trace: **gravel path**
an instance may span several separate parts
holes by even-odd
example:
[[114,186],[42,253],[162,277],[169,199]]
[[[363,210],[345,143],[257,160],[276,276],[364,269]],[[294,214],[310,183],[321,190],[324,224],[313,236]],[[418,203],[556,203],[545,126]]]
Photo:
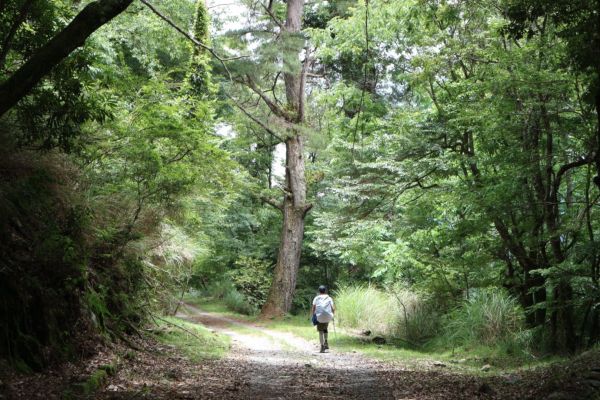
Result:
[[316,332],[314,341],[308,341],[290,334],[275,331],[210,313],[205,312],[188,304],[183,313],[178,316],[189,321],[201,323],[211,329],[230,336],[233,340],[231,353],[221,362],[222,367],[236,371],[236,380],[234,384],[237,398],[285,399],[292,398],[325,399],[341,398],[346,399],[374,399],[393,398],[391,391],[378,377],[377,371],[383,367],[377,362],[353,353],[341,353],[334,350],[324,353],[319,353],[319,345]]
[[[187,306],[178,317],[201,324],[217,332],[228,335],[232,338],[232,349],[222,360],[205,360],[200,363],[190,361],[175,347],[157,342],[148,337],[137,340],[138,351],[114,342],[109,348],[100,342],[89,344],[91,348],[95,346],[94,355],[35,374],[3,373],[0,367],[0,399],[38,399],[42,400],[77,399],[127,400],[152,399],[186,400],[205,399],[386,399],[410,400],[515,399],[532,400],[552,398],[564,400],[600,399],[600,366],[597,351],[588,352],[569,363],[537,371],[473,375],[441,363],[410,363],[400,360],[393,363],[382,363],[359,354],[336,351],[334,341],[331,352],[322,354],[318,352],[318,338],[308,341],[290,334],[277,332],[254,324],[240,321],[205,312],[192,306]],[[98,390],[88,393],[72,390],[78,388],[103,366],[114,363],[119,364],[114,373],[100,381]]]

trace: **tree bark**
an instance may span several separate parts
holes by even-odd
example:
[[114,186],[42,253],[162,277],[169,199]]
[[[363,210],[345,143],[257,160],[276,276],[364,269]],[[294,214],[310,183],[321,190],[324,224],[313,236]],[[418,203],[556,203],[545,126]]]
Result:
[[[596,175],[593,180],[596,186],[600,189],[600,87],[598,87],[596,91],[595,100],[595,105],[597,116],[597,121],[596,150],[595,159],[596,171]],[[597,71],[598,76],[597,80],[600,81],[600,68],[598,68]]]
[[281,234],[278,258],[268,298],[262,309],[262,316],[279,316],[287,312],[291,309],[293,297],[296,285],[296,279],[299,267],[304,231],[304,219],[309,207],[306,203],[306,185],[304,175],[303,137],[299,135],[295,136],[286,140],[286,181],[291,192],[285,196],[282,209],[283,215],[283,225]]
[[[295,290],[304,233],[304,218],[312,206],[306,202],[306,191],[304,145],[304,139],[299,131],[292,125],[302,123],[303,117],[301,111],[303,107],[304,95],[301,84],[303,71],[298,73],[285,73],[284,78],[286,95],[287,109],[293,111],[288,121],[292,126],[285,141],[286,147],[286,160],[285,193],[282,210],[283,216],[283,222],[277,263],[275,267],[273,279],[267,300],[261,311],[262,317],[269,317],[280,316],[290,311]],[[285,25],[286,32],[294,34],[300,32],[304,0],[287,0],[287,17]]]
[[97,0],[86,6],[64,29],[54,36],[51,40],[36,51],[34,55],[4,82],[0,86],[0,117],[19,102],[23,98],[57,65],[77,48],[83,45],[88,37],[99,28],[121,13],[131,4],[133,0]]

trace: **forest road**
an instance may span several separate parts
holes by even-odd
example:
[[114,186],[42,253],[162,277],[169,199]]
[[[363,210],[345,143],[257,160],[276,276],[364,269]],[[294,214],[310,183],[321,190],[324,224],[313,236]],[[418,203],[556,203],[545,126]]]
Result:
[[308,341],[292,334],[275,331],[253,324],[240,321],[203,311],[191,305],[187,304],[177,316],[188,321],[199,323],[217,332],[228,335],[232,338],[232,348],[227,357],[216,363],[215,368],[221,371],[219,387],[207,388],[207,392],[214,392],[216,398],[222,398],[219,388],[223,386],[231,389],[224,395],[228,398],[247,399],[389,399],[395,397],[390,387],[380,378],[378,371],[383,368],[383,364],[354,353],[339,352],[335,350],[335,336],[332,331],[329,338],[331,350],[320,354],[317,331],[313,341]]
[[330,334],[330,352],[320,354],[316,329],[314,340],[306,340],[289,333],[278,332],[250,322],[244,322],[201,310],[187,303],[176,316],[189,322],[201,324],[217,333],[228,335],[232,340],[231,349],[224,359],[193,362],[177,352],[175,347],[158,343],[149,349],[123,361],[115,376],[111,377],[101,392],[94,398],[103,400],[162,399],[176,400],[215,399],[320,399],[340,399],[349,400],[362,399],[435,400],[484,399],[538,399],[545,398],[536,394],[539,382],[512,374],[508,376],[478,376],[432,360],[409,363],[399,360],[392,363],[378,361],[357,353],[337,351],[335,336]]

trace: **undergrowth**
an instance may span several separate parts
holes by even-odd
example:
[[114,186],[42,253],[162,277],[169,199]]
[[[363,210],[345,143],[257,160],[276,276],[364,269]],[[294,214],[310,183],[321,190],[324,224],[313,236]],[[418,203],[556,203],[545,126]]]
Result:
[[[362,335],[354,329],[349,329],[337,320],[336,325],[330,323],[329,330],[329,338],[331,347],[336,351],[357,352],[384,361],[396,362],[401,361],[407,365],[417,365],[421,363],[430,363],[434,361],[441,361],[448,365],[454,365],[455,369],[478,373],[480,368],[486,364],[492,365],[497,372],[504,371],[517,370],[524,367],[531,368],[545,365],[557,361],[557,357],[535,357],[525,350],[517,351],[518,349],[506,342],[483,344],[474,342],[467,346],[463,345],[459,346],[444,340],[444,327],[440,329],[439,335],[421,344],[410,342],[401,338],[386,336],[386,344],[378,344],[373,342],[373,338],[376,334],[372,333],[368,336]],[[318,333],[309,318],[308,309],[296,315],[287,315],[281,319],[264,321],[258,320],[256,316],[243,315],[230,310],[223,302],[199,296],[197,292],[185,296],[186,302],[197,306],[204,311],[216,313],[227,317],[256,323],[269,329],[289,333],[318,344]]]
[[391,287],[384,290],[372,286],[358,285],[342,286],[334,294],[337,310],[337,319],[340,325],[344,327],[358,329],[392,337],[401,338],[415,344],[421,344],[436,334],[439,323],[439,314],[432,303],[422,295],[405,289]]
[[163,343],[173,346],[180,350],[193,362],[199,362],[206,359],[218,359],[223,357],[228,351],[230,347],[230,340],[228,336],[219,334],[211,331],[200,325],[187,322],[175,317],[163,317],[164,320],[157,320],[158,328],[154,332],[157,339]]
[[227,307],[231,311],[246,315],[254,315],[258,313],[259,309],[257,305],[250,302],[247,296],[242,293],[229,281],[222,280],[211,284],[204,289],[198,292],[199,297],[210,299],[223,302]]
[[486,290],[476,292],[458,307],[444,316],[443,321],[443,334],[436,338],[436,344],[444,348],[461,349],[487,354],[491,358],[499,360],[513,358],[527,358],[531,357],[530,349],[532,348],[532,332],[524,328],[524,312],[516,299],[500,290]]

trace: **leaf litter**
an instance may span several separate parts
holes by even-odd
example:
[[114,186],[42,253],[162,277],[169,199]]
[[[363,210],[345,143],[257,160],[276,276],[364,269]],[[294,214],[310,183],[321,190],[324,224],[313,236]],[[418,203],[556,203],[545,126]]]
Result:
[[600,374],[600,364],[596,353],[592,352],[564,366],[500,375],[473,375],[428,363],[406,365],[401,362],[382,362],[354,353],[338,352],[334,349],[324,354],[318,353],[318,341],[308,341],[290,334],[277,332],[245,322],[234,320],[188,307],[187,312],[179,317],[202,324],[218,332],[232,337],[232,347],[227,356],[220,360],[189,361],[176,347],[163,344],[150,337],[135,340],[138,352],[119,344],[97,344],[94,356],[52,368],[42,373],[28,375],[11,373],[0,374],[0,399],[61,399],[70,386],[83,380],[103,365],[114,363],[118,365],[114,374],[108,377],[98,392],[76,398],[128,400],[133,399],[393,399],[418,400],[441,399],[540,399],[544,398],[585,399],[598,394],[594,387]]

